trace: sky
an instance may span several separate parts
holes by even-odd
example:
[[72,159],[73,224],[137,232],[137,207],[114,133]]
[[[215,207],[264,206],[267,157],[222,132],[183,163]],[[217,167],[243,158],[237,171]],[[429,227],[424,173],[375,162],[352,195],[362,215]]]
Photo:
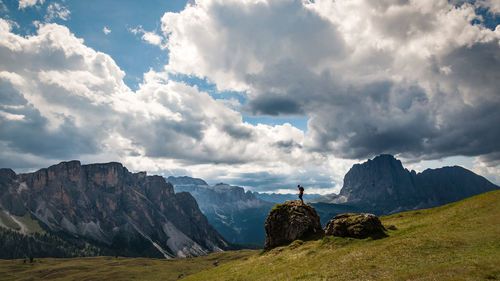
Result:
[[78,159],[84,164],[119,161],[132,171],[146,171],[150,174],[200,177],[212,184],[223,182],[262,192],[293,192],[299,183],[312,192],[324,194],[340,191],[345,174],[351,166],[383,153],[394,154],[407,168],[418,171],[445,166],[461,165],[500,185],[500,2],[493,0],[460,1],[456,0],[197,0],[152,1],[0,0],[0,167],[9,167],[18,172],[32,171],[64,161]]

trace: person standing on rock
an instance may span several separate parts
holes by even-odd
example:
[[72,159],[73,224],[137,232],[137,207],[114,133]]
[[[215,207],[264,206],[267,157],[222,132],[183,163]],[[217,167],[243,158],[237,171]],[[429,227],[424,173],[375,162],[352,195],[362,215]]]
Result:
[[301,201],[303,205],[304,203],[302,196],[303,196],[304,188],[300,185],[297,186],[299,190],[299,198]]

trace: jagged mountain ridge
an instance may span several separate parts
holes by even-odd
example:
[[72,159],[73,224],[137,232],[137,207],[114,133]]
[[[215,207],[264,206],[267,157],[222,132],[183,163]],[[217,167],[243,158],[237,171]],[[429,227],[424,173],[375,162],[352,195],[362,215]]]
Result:
[[199,205],[200,209],[205,215],[212,226],[227,240],[232,243],[249,245],[252,244],[263,245],[265,238],[265,232],[263,226],[269,211],[274,204],[260,199],[250,191],[245,192],[244,188],[220,183],[213,186],[208,186],[203,180],[186,177],[168,177],[166,180],[173,184],[176,192],[188,192],[195,198]]
[[32,173],[17,174],[10,169],[0,169],[0,209],[13,216],[22,216],[28,212],[47,227],[52,232],[87,240],[113,250],[118,254],[130,256],[172,257],[197,256],[231,247],[213,228],[199,209],[196,200],[188,193],[174,193],[173,186],[160,176],[148,176],[145,172],[131,173],[119,163],[81,165],[79,160],[61,163]]
[[[296,193],[288,193],[284,194],[276,193],[265,193],[253,192],[254,195],[259,198],[265,201],[277,204],[280,203],[287,201],[297,200],[298,198],[298,189]],[[303,200],[307,202],[315,199],[321,197],[321,194],[307,193],[306,189],[305,192],[303,196]]]
[[434,207],[457,201],[472,196],[500,188],[484,178],[464,168],[457,166],[434,169],[428,169],[420,173],[408,170],[403,167],[402,163],[391,155],[380,155],[361,164],[355,164],[344,177],[344,185],[338,195],[331,195],[316,199],[316,202],[340,204],[345,204],[376,213],[381,214],[388,214],[408,210]]

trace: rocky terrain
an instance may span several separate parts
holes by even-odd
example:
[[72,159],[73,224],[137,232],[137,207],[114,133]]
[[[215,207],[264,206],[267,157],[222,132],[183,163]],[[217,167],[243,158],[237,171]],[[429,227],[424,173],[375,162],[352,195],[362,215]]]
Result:
[[253,245],[257,247],[263,245],[265,237],[263,226],[270,209],[275,205],[257,198],[250,190],[246,192],[242,187],[220,184],[209,186],[204,180],[187,177],[168,177],[166,180],[172,183],[176,192],[188,192],[197,200],[200,209],[207,218],[209,222],[227,241],[237,244]]
[[295,200],[297,201],[288,201],[283,204],[278,204],[272,209],[267,218],[264,225],[266,232],[266,240],[264,249],[268,249],[287,244],[298,239],[302,239],[321,238],[324,234],[320,221],[320,218],[313,207],[307,204],[302,204],[301,201]]
[[26,234],[29,229],[19,218],[28,215],[42,225],[45,231],[68,240],[86,241],[90,244],[106,249],[108,253],[127,256],[170,257],[196,256],[226,249],[230,246],[209,224],[206,218],[199,209],[196,201],[188,192],[174,193],[174,187],[159,176],[148,176],[145,172],[131,173],[119,163],[114,163],[83,165],[78,161],[69,161],[33,173],[17,174],[10,169],[0,169],[0,198],[1,226],[17,225],[20,232]]
[[[420,173],[409,171],[403,167],[401,162],[390,155],[381,155],[361,164],[355,164],[344,177],[344,184],[339,194],[334,194],[316,199],[315,202],[328,203],[333,203],[338,210],[345,206],[354,210],[380,214],[388,214],[408,210],[428,208],[442,205],[500,188],[484,178],[468,170],[458,166],[428,169]],[[315,205],[318,209],[329,208],[328,205],[319,206]],[[339,213],[344,213],[341,209]]]
[[385,235],[385,228],[382,224],[378,217],[372,214],[361,213],[363,214],[346,213],[346,214],[337,215],[326,223],[325,229],[325,235],[344,237],[365,238],[370,236],[373,237],[381,237]]
[[294,242],[298,247],[305,240],[312,240],[321,238],[324,236],[332,236],[362,238],[370,237],[375,238],[381,238],[386,236],[384,227],[378,217],[372,214],[360,213],[362,214],[347,213],[335,216],[328,221],[324,229],[321,226],[320,219],[314,207],[308,204],[304,204],[297,200],[292,201],[287,201],[282,204],[277,204],[270,212],[265,222],[266,238],[264,249],[269,250],[273,248]]

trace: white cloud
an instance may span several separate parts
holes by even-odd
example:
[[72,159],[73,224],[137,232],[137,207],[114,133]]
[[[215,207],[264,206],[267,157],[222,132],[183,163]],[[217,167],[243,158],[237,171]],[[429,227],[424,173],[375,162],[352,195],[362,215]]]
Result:
[[39,1],[41,5],[42,4],[44,3],[44,0],[19,0],[18,10],[19,9],[23,9],[27,7],[31,7],[36,5]]
[[156,31],[147,31],[142,28],[142,26],[139,26],[135,28],[129,28],[129,31],[135,35],[139,35],[142,34],[141,39],[152,45],[158,46],[159,48],[163,50],[167,48],[167,47],[164,41],[165,41],[163,37],[155,32]]
[[[318,191],[338,191],[345,173],[355,161],[341,158],[362,159],[381,152],[398,154],[408,160],[435,159],[453,155],[480,156],[483,164],[498,161],[500,130],[492,125],[500,122],[498,91],[500,28],[494,31],[470,23],[476,16],[472,5],[453,6],[446,1],[305,1],[201,0],[189,5],[180,13],[166,13],[162,19],[162,35],[139,28],[129,30],[149,43],[169,50],[170,61],[163,72],[149,71],[135,93],[123,83],[124,73],[109,56],[87,47],[65,27],[55,24],[40,24],[36,35],[24,38],[12,32],[10,23],[0,19],[0,89],[2,100],[0,107],[0,125],[7,130],[0,137],[0,162],[3,166],[38,167],[73,158],[80,158],[85,162],[120,161],[131,169],[162,173],[189,170],[193,176],[256,187],[257,191],[295,187],[297,182]],[[248,124],[242,121],[242,114],[226,101],[215,99],[197,88],[168,79],[171,73],[194,75],[215,83],[218,89],[243,91],[248,94],[246,109],[258,115],[306,115],[310,116],[307,134],[289,124],[273,126]]]
[[[136,92],[132,92],[123,82],[124,72],[120,70],[111,57],[87,47],[65,27],[57,24],[40,24],[37,34],[29,37],[23,37],[13,33],[8,22],[0,19],[0,56],[6,58],[0,64],[0,90],[2,97],[0,108],[0,124],[5,130],[0,138],[1,151],[0,156],[0,165],[9,167],[46,166],[60,160],[78,158],[85,162],[120,161],[132,170],[146,170],[159,173],[170,171],[188,170],[195,175],[213,179],[244,181],[249,173],[281,179],[280,186],[284,186],[296,180],[319,187],[328,187],[339,183],[331,178],[331,165],[325,164],[325,156],[317,153],[307,153],[301,149],[304,141],[304,132],[288,124],[272,126],[260,124],[254,125],[243,122],[241,114],[227,106],[223,100],[217,100],[194,87],[170,80],[167,73],[150,71],[144,75],[144,80]],[[276,182],[261,182],[261,187],[274,188]]]
[[496,0],[480,0],[475,2],[476,6],[483,7],[489,9],[489,11],[495,14],[500,14],[500,2]]
[[45,22],[50,22],[56,19],[60,19],[66,21],[68,20],[71,13],[68,8],[56,2],[50,4],[47,8],[47,13],[44,18]]
[[305,145],[306,150],[334,153],[337,157],[365,158],[382,153],[400,154],[406,158],[421,159],[435,159],[456,155],[474,156],[491,154],[500,150],[500,143],[492,140],[500,138],[500,130],[487,125],[500,122],[498,91],[499,87],[500,60],[498,56],[500,33],[470,22],[478,17],[472,4],[455,5],[445,0],[433,1],[332,1],[328,0],[306,1],[281,0],[275,1],[199,0],[177,13],[165,13],[162,19],[162,27],[169,51],[169,63],[165,70],[206,78],[222,90],[246,91],[249,98],[246,109],[258,115],[310,115]]
[[106,36],[107,35],[111,33],[111,29],[109,29],[109,28],[105,26],[104,28],[103,26],[103,32]]
[[8,9],[4,2],[1,0],[0,1],[0,11],[6,13],[8,12]]
[[489,180],[498,185],[500,185],[500,165],[487,165],[490,163],[482,161],[479,157],[478,157],[474,159],[474,163],[472,167],[469,168],[476,173],[481,175],[485,177]]

